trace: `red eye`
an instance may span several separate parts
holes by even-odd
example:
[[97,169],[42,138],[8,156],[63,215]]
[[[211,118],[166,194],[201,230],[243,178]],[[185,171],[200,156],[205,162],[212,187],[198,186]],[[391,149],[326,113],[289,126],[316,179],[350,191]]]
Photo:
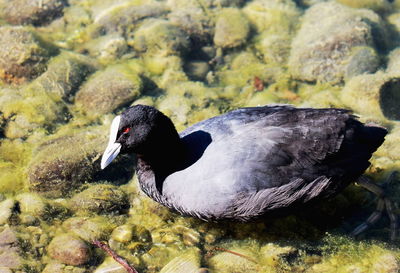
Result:
[[123,129],[123,133],[128,133],[129,132],[131,128],[127,127],[128,128]]

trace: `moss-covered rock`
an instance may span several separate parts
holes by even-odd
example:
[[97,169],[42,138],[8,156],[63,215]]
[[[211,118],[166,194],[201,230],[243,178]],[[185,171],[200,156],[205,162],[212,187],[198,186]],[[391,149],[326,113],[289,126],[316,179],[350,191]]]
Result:
[[210,69],[210,64],[209,66],[208,62],[202,61],[188,61],[190,62],[186,62],[184,66],[184,70],[190,79],[200,81],[205,80],[206,76]]
[[111,257],[107,257],[96,269],[94,272],[95,273],[104,273],[108,272],[117,273],[126,273],[126,270],[122,265],[117,262]]
[[66,104],[63,102],[53,100],[44,90],[32,88],[34,89],[25,88],[27,89],[18,90],[8,89],[0,90],[0,111],[5,120],[4,135],[8,138],[14,139],[19,138],[26,138],[32,135],[38,135],[42,136],[53,130],[58,124],[56,123],[62,123],[68,120],[68,110]]
[[83,81],[85,81],[86,77],[95,71],[98,66],[94,60],[80,54],[65,51],[51,60],[48,65],[46,72],[41,75],[25,88],[34,92],[38,90],[47,94],[55,101],[66,100],[64,101],[70,102],[75,93]]
[[213,40],[215,45],[218,47],[227,48],[231,48],[239,46],[245,43],[249,35],[250,28],[249,23],[246,17],[242,13],[239,9],[233,8],[225,8],[218,14],[215,28],[215,32]]
[[14,230],[7,226],[3,227],[5,228],[0,227],[0,271],[2,268],[6,268],[14,270],[20,269],[23,264],[23,259],[20,254],[21,250],[18,245],[18,240]]
[[[258,264],[254,261],[250,259],[256,257],[257,253],[250,247],[240,247],[236,246],[227,248],[229,251],[233,251],[240,254],[245,256],[239,257],[228,252],[223,251],[215,255],[209,259],[208,264],[212,272],[228,273],[235,272],[246,272],[253,273],[260,272]],[[249,259],[245,257],[251,257]]]
[[90,260],[91,256],[91,250],[87,244],[82,240],[70,234],[66,233],[67,234],[62,234],[55,237],[53,239],[50,243],[47,249],[49,256],[65,264],[70,265],[74,265],[74,266],[86,264]]
[[257,0],[253,1],[250,1],[242,10],[250,22],[251,26],[259,33],[265,32],[271,35],[285,35],[294,33],[297,29],[301,13],[299,9],[296,5],[295,1],[289,0]]
[[389,11],[393,9],[393,5],[391,1],[379,0],[365,0],[361,1],[353,0],[337,0],[337,2],[348,6],[354,8],[360,8],[371,9],[378,12],[385,12]]
[[96,172],[100,170],[99,164],[94,164],[94,160],[102,154],[102,149],[106,142],[106,136],[101,134],[101,131],[97,130],[78,133],[74,135],[68,135],[47,141],[38,147],[33,158],[28,167],[28,179],[29,187],[32,191],[42,193],[48,196],[59,197],[80,185],[91,180]]
[[40,217],[44,215],[46,213],[47,205],[43,198],[40,196],[36,194],[32,193],[24,193],[20,194],[15,197],[18,203],[19,207],[21,213]]
[[72,197],[70,201],[70,208],[75,211],[85,214],[94,213],[101,213],[105,214],[110,213],[118,213],[125,210],[129,207],[129,201],[126,193],[117,187],[110,185],[100,185],[94,185]]
[[115,225],[110,219],[100,216],[90,218],[88,217],[74,217],[70,218],[63,222],[62,226],[65,230],[86,241],[91,242],[95,240],[106,240],[113,229]]
[[169,22],[165,20],[157,19],[150,19],[141,25],[135,33],[134,41],[132,41],[134,49],[140,52],[146,52],[146,54],[157,54],[161,52],[163,56],[170,55],[184,55],[189,51],[190,47],[190,42],[188,38],[185,34],[180,28]]
[[13,82],[20,78],[30,79],[36,77],[46,69],[46,62],[51,54],[52,52],[33,32],[26,28],[15,26],[2,26],[0,29],[0,78],[6,81]]
[[110,5],[93,5],[93,23],[89,28],[92,36],[95,37],[107,34],[118,33],[128,39],[130,39],[136,26],[143,20],[147,18],[160,17],[167,13],[168,11],[166,7],[162,2],[150,1],[150,3],[143,3],[140,1],[124,1],[120,2],[112,2],[113,4],[107,3]]
[[16,203],[14,199],[10,198],[0,202],[0,225],[2,225],[6,224],[12,215],[13,211],[14,208]]
[[41,273],[85,273],[87,272],[86,268],[82,268],[64,264],[59,262],[54,261],[52,262],[47,264]]
[[107,68],[92,75],[89,79],[80,89],[76,94],[75,103],[78,109],[90,116],[97,117],[114,111],[120,107],[125,105],[129,105],[134,99],[138,98],[143,88],[143,84],[140,76],[135,71],[130,69],[129,65],[116,65],[107,67]]
[[212,39],[213,34],[215,26],[212,19],[206,11],[200,6],[192,6],[188,7],[181,2],[175,7],[171,9],[172,12],[168,14],[168,18],[171,23],[179,27],[192,39],[193,43],[193,51],[197,51],[200,46],[209,43]]
[[2,6],[2,17],[8,22],[12,24],[26,24],[41,25],[49,22],[58,17],[62,15],[63,8],[67,5],[67,0],[46,0],[42,1],[36,0],[37,1],[25,0],[14,0],[12,1],[1,1],[0,6]]
[[187,251],[179,256],[171,260],[161,269],[160,273],[198,273],[200,268],[200,253],[199,249],[192,249]]
[[351,79],[346,85],[342,91],[340,97],[344,104],[368,118],[384,120],[388,119],[395,120],[400,120],[400,113],[398,109],[398,106],[400,102],[400,78],[389,74],[379,72],[371,75],[360,75]]
[[339,83],[347,76],[353,76],[358,74],[375,72],[379,63],[378,55],[374,52],[376,48],[381,49],[386,47],[387,43],[385,39],[385,31],[379,16],[371,11],[365,10],[357,10],[349,8],[333,2],[328,2],[314,5],[308,10],[304,16],[302,26],[292,44],[292,48],[289,61],[289,67],[292,75],[298,79],[308,81],[318,81],[334,83]]
[[96,39],[91,40],[85,44],[84,48],[88,51],[90,55],[96,58],[103,63],[112,62],[116,60],[128,52],[128,46],[127,42],[124,37],[116,33],[114,34],[110,34],[102,36]]
[[257,78],[266,86],[273,83],[278,77],[282,73],[282,69],[278,66],[274,66],[270,64],[266,64],[256,57],[254,53],[249,51],[245,51],[232,56],[232,61],[223,69],[216,71],[215,75],[219,81],[223,86],[231,86],[240,87],[251,86],[254,90],[255,78]]
[[388,61],[386,71],[388,73],[396,75],[400,75],[400,48],[396,48],[389,53],[388,57]]

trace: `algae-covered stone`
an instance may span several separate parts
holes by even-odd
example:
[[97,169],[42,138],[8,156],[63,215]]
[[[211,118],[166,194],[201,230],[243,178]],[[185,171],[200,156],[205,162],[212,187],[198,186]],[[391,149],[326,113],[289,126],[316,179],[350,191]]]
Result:
[[48,252],[49,256],[65,264],[70,265],[81,265],[86,264],[90,260],[91,256],[91,251],[88,245],[84,241],[80,239],[75,236],[68,234],[63,234],[57,236],[53,238],[48,247]]
[[0,202],[0,225],[3,225],[7,223],[9,219],[12,215],[13,210],[15,205],[15,200],[10,198]]
[[88,271],[84,268],[82,268],[69,265],[65,265],[65,264],[54,261],[50,262],[52,263],[47,264],[41,273],[85,273]]
[[90,26],[92,34],[95,37],[99,35],[118,33],[121,35],[125,35],[125,38],[129,38],[133,33],[134,29],[139,22],[147,18],[157,18],[168,12],[166,6],[162,3],[154,1],[150,3],[140,3],[140,1],[124,1],[122,2],[116,2],[107,7],[94,7],[93,12],[94,23]]
[[273,83],[276,79],[282,72],[282,69],[278,66],[272,66],[264,63],[257,58],[252,52],[248,52],[244,51],[234,56],[233,59],[229,65],[229,69],[222,69],[214,74],[224,86],[233,86],[242,87],[251,85],[254,90],[254,79],[257,77],[266,85]]
[[176,257],[170,261],[161,269],[160,273],[198,273],[198,272],[200,268],[200,253],[199,249],[191,249],[185,253],[177,257]]
[[[346,7],[334,2],[327,2],[325,3],[317,4],[308,9],[304,16],[302,26],[292,44],[291,54],[289,60],[289,67],[292,75],[298,79],[308,81],[318,81],[336,83],[341,82],[347,75],[354,76],[354,74],[371,73],[377,69],[379,62],[378,56],[373,50],[378,49],[386,48],[385,32],[381,20],[378,15],[368,10],[357,10]],[[362,68],[354,69],[354,64],[362,64]],[[361,47],[362,51],[356,50]]]
[[157,53],[162,52],[163,55],[183,55],[189,51],[190,46],[190,42],[187,36],[180,28],[165,20],[157,19],[151,19],[146,22],[135,32],[135,36],[133,41],[133,45],[134,49],[140,52],[146,52],[146,54],[153,54]]
[[397,48],[390,52],[390,53],[388,56],[388,62],[386,70],[386,72],[391,73],[396,75],[400,75],[400,48]]
[[104,114],[112,112],[124,105],[128,105],[140,95],[143,85],[141,78],[136,72],[130,69],[129,65],[116,65],[107,67],[105,70],[97,72],[90,77],[88,81],[84,84],[76,94],[75,103],[80,110],[90,116],[100,116]]
[[210,64],[209,66],[208,62],[202,61],[189,61],[185,63],[184,68],[184,69],[186,73],[189,77],[190,79],[195,80],[201,81],[205,79],[207,74],[208,73],[210,69]]
[[245,257],[239,257],[230,253],[226,252],[221,252],[210,258],[208,262],[210,269],[214,272],[224,273],[239,272],[243,272],[254,273],[259,272],[258,264],[253,261],[246,258],[246,257],[253,257],[258,255],[250,249],[237,247],[227,249],[230,251],[233,251],[242,255],[247,256]]
[[379,73],[368,75],[360,75],[351,79],[346,85],[342,91],[340,97],[344,104],[351,108],[355,111],[369,118],[385,120],[387,119],[396,120],[400,120],[400,112],[398,106],[400,103],[400,78],[389,74],[378,72]]
[[180,4],[178,7],[171,9],[172,12],[168,14],[168,18],[171,23],[179,27],[192,39],[193,43],[193,51],[197,51],[197,48],[204,44],[209,44],[211,41],[214,33],[214,29],[215,25],[210,17],[200,6],[196,7],[193,6],[187,7],[184,4],[182,8],[182,3],[180,0]]
[[221,11],[218,15],[216,23],[214,38],[214,44],[218,47],[227,48],[231,48],[239,46],[245,43],[247,39],[249,34],[250,28],[248,21],[239,9],[233,8],[226,8]]
[[42,216],[46,213],[47,205],[43,198],[36,194],[32,193],[23,193],[21,194],[20,194],[15,197],[18,202],[18,203],[21,213],[26,214],[28,214],[34,216]]
[[6,225],[3,229],[0,226],[0,269],[2,268],[17,269],[21,267],[23,263],[23,259],[20,255],[21,250],[18,245],[18,240],[15,231]]
[[25,78],[29,79],[35,77],[41,73],[46,69],[46,62],[50,56],[51,52],[29,29],[17,26],[2,26],[0,29],[0,77],[4,80],[11,81],[15,78]]
[[25,88],[21,90],[6,89],[8,90],[0,90],[0,110],[5,121],[4,135],[8,138],[16,139],[17,138],[25,138],[32,135],[44,135],[55,128],[60,123],[65,122],[68,118],[68,112],[67,107],[64,102],[60,102],[55,101],[41,89],[31,89]]
[[50,96],[53,100],[58,101],[60,100],[71,101],[72,97],[86,77],[95,71],[97,67],[96,61],[93,60],[83,55],[65,51],[58,56],[52,59],[49,63],[46,72],[33,81],[27,88],[34,92],[37,90],[41,90]]
[[18,244],[18,239],[16,234],[14,230],[7,225],[3,226],[5,227],[0,227],[0,272],[2,272],[2,269],[9,269],[11,273],[16,271],[11,271],[11,269],[16,270],[21,268],[23,264],[23,258],[20,256],[21,250]]
[[153,240],[152,239],[150,232],[145,228],[139,225],[126,224],[124,225],[118,226],[118,227],[114,229],[111,235],[111,238],[116,241],[122,243],[127,243],[131,241],[135,242],[144,243],[149,243]]
[[104,261],[104,262],[99,265],[94,272],[95,273],[125,273],[127,272],[125,268],[119,263],[115,261],[112,257],[107,257]]
[[365,0],[361,1],[355,0],[335,0],[338,2],[353,8],[360,8],[371,9],[378,12],[390,11],[393,7],[392,3],[390,3],[394,1],[378,0]]
[[63,8],[68,4],[66,0],[7,0],[2,3],[3,8],[2,13],[4,19],[8,22],[14,24],[26,24],[41,25],[47,23],[56,18],[62,15]]
[[70,201],[70,208],[75,211],[78,211],[84,213],[92,212],[95,213],[108,213],[115,212],[117,213],[129,207],[129,201],[126,193],[117,187],[110,185],[103,185],[94,185],[85,190],[80,193],[76,194]]
[[85,132],[78,133],[74,135],[68,135],[47,141],[37,148],[35,155],[32,159],[28,167],[28,178],[29,186],[31,190],[45,194],[49,196],[58,197],[62,195],[81,184],[92,179],[96,171],[100,171],[98,164],[94,164],[93,160],[99,156],[103,147],[106,142],[106,136],[102,135],[100,131],[96,130],[88,130]]
[[92,40],[87,43],[85,47],[89,52],[91,56],[95,57],[103,62],[109,62],[114,61],[119,58],[128,51],[128,47],[127,42],[124,37],[118,34],[108,34]]
[[84,240],[90,242],[94,240],[104,240],[108,237],[115,225],[111,223],[110,219],[101,216],[97,216],[92,218],[84,217],[73,217],[66,220],[62,225],[64,229]]
[[255,28],[258,33],[265,32],[271,35],[285,35],[293,33],[297,28],[301,12],[294,1],[290,0],[255,0],[250,2],[243,8],[243,12],[249,20],[251,25]]

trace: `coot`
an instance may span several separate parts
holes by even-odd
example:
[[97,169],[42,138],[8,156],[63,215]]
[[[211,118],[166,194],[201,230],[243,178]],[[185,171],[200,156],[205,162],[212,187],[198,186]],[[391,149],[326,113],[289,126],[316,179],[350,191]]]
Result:
[[206,220],[234,220],[247,221],[267,214],[289,210],[314,200],[331,197],[359,178],[370,164],[369,160],[373,152],[383,143],[387,130],[375,125],[366,125],[358,121],[351,111],[343,109],[322,109],[300,108],[284,105],[243,108],[197,123],[178,134],[171,120],[161,112],[151,106],[137,105],[129,108],[114,119],[111,126],[110,139],[101,161],[102,170],[120,153],[136,153],[138,161],[136,169],[141,189],[154,200],[182,214],[194,216]]

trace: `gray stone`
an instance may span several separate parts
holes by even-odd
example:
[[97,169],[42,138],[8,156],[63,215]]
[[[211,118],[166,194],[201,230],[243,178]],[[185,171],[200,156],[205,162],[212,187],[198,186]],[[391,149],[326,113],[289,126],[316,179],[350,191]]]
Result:
[[129,208],[129,201],[127,195],[121,190],[118,187],[110,185],[94,185],[72,197],[70,201],[70,208],[75,211],[78,211],[82,213],[105,213],[118,212],[125,209]]
[[289,61],[289,67],[290,71],[295,78],[306,81],[317,81],[335,83],[339,83],[346,77],[354,76],[359,74],[375,72],[379,64],[379,58],[374,50],[385,48],[387,44],[385,37],[386,34],[379,16],[370,10],[360,10],[352,9],[334,2],[327,2],[314,5],[308,9],[303,18],[303,23],[296,37],[293,41]]
[[79,110],[90,116],[97,117],[114,111],[122,106],[127,105],[140,96],[143,86],[142,78],[135,72],[130,69],[128,65],[115,65],[107,67],[104,71],[99,71],[92,75],[89,79],[80,89],[76,94],[75,103]]
[[65,264],[70,265],[74,265],[74,266],[86,264],[90,259],[91,255],[91,251],[88,245],[82,240],[72,235],[68,234],[63,234],[57,236],[53,238],[48,247],[48,252],[49,256]]
[[50,22],[54,19],[62,15],[63,8],[66,6],[67,2],[66,0],[7,0],[3,0],[2,7],[3,5],[2,14],[6,21],[12,24],[25,24],[42,25]]
[[233,8],[224,8],[218,15],[216,23],[214,38],[214,44],[218,47],[227,48],[231,48],[239,46],[245,43],[249,34],[250,29],[249,22],[239,9]]
[[46,62],[50,56],[50,52],[42,42],[29,30],[25,28],[17,26],[2,26],[0,29],[0,78],[7,81],[16,81],[15,78],[23,78],[30,79],[36,77],[46,69]]

